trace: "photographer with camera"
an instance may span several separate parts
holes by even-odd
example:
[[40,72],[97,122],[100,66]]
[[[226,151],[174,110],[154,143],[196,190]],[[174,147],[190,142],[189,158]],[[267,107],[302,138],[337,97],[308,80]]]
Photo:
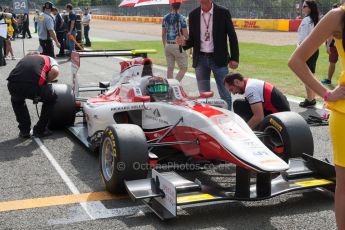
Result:
[[18,123],[19,123],[18,127],[20,131],[19,136],[23,138],[30,138],[31,122],[29,112],[24,99],[30,99],[37,103],[39,101],[43,102],[41,113],[39,120],[33,128],[33,136],[38,137],[44,137],[52,134],[52,132],[46,128],[52,114],[55,102],[57,97],[53,90],[52,85],[47,83],[54,81],[57,77],[59,73],[58,65],[55,59],[45,55],[40,55],[37,51],[29,54],[19,61],[15,68],[11,72],[8,78],[8,89],[11,96],[11,103]]

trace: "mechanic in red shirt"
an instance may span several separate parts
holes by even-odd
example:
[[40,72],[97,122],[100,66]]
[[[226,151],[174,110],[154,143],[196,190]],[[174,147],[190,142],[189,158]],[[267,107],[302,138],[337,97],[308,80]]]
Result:
[[52,85],[47,83],[56,79],[59,73],[58,65],[55,59],[44,55],[40,55],[37,51],[29,54],[19,61],[15,68],[11,72],[8,78],[8,89],[11,96],[11,102],[17,120],[19,124],[18,127],[20,131],[19,136],[23,138],[29,138],[30,136],[31,122],[29,112],[24,99],[38,100],[43,102],[41,113],[39,120],[33,128],[33,135],[36,137],[42,137],[52,134],[47,128],[47,125],[51,116],[56,100],[56,95],[52,89]]
[[225,77],[224,82],[225,88],[233,94],[244,94],[245,99],[239,99],[235,100],[233,104],[234,112],[241,116],[248,124],[250,128],[255,129],[266,116],[273,113],[286,111],[290,111],[290,107],[286,97],[275,87],[271,84],[267,82],[260,80],[250,78],[246,79],[239,73],[230,73]]

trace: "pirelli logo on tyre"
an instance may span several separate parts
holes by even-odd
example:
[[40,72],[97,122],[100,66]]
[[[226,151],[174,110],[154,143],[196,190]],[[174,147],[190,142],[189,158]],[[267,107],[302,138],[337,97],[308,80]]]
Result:
[[269,123],[274,127],[280,132],[284,129],[283,128],[277,121],[272,118],[270,118]]
[[116,145],[115,138],[112,131],[109,129],[107,129],[106,132],[111,140],[113,147],[114,158],[116,159],[117,155]]

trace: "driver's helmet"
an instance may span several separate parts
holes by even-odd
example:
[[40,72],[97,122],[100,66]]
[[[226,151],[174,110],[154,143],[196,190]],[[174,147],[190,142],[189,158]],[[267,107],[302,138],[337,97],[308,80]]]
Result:
[[168,80],[162,77],[151,77],[148,81],[146,88],[148,95],[152,96],[155,101],[164,100],[168,99],[169,95],[169,85]]

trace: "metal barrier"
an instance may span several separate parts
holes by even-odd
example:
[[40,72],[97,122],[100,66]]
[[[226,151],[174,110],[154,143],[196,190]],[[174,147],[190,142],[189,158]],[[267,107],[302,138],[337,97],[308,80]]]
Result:
[[[257,19],[295,19],[299,14],[301,16],[303,0],[282,0],[278,1],[266,0],[212,0],[216,3],[229,9],[233,17],[234,18]],[[146,6],[138,7],[118,7],[122,0],[101,0],[97,2],[110,3],[108,4],[92,6],[88,6],[94,14],[104,15],[131,16],[142,16],[157,17],[165,15],[166,13],[170,11],[170,5],[164,5]],[[332,8],[332,4],[340,1],[338,0],[317,0],[317,1],[321,14],[324,14]],[[191,0],[182,4],[180,13],[187,16],[191,10],[199,6],[198,1]],[[32,9],[40,9],[44,1],[45,0],[29,0],[29,7]],[[0,5],[11,5],[12,0],[2,0]],[[56,0],[55,2],[60,10],[64,8],[64,6],[59,4],[62,0]],[[85,7],[81,4],[78,5],[74,4],[75,9],[79,8],[82,9]],[[86,1],[78,1],[82,3]]]
[[[301,15],[303,0],[297,0],[293,1],[289,0],[274,1],[270,0],[214,0],[214,2],[229,9],[233,18],[258,19],[294,19],[299,15]],[[159,5],[135,7],[118,7],[118,6],[122,0],[115,0],[113,5],[88,6],[94,14],[102,15],[131,16],[137,16],[160,17],[164,15],[170,11],[170,5]],[[191,0],[182,4],[180,11],[182,15],[188,16],[189,12],[199,6],[198,1]],[[340,1],[336,0],[317,0],[321,14],[324,14],[332,8],[332,4]],[[83,6],[79,7],[83,9]]]

